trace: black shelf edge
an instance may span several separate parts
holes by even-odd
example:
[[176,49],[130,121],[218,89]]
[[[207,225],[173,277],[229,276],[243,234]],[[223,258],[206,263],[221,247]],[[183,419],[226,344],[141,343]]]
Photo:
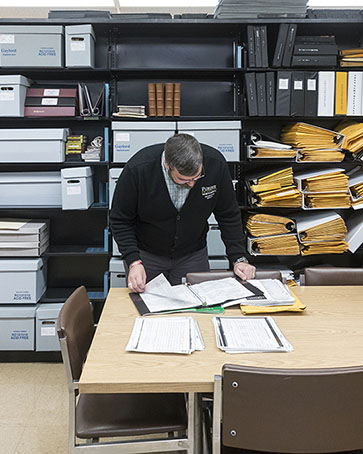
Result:
[[[38,206],[34,205],[16,206],[11,205],[9,206],[4,206],[0,205],[0,210],[30,210],[34,209],[39,210],[57,210],[66,212],[73,211],[88,211],[86,210],[80,210],[76,209],[72,210],[62,210],[62,206]],[[104,203],[98,203],[98,202],[93,204],[87,209],[90,210],[107,210],[108,208],[108,204]]]
[[107,251],[105,251],[102,245],[89,246],[85,246],[79,245],[81,246],[67,245],[51,245],[42,255],[42,257],[57,257],[57,256],[61,257],[70,256],[70,257],[75,256],[108,256],[111,254]]
[[71,121],[76,122],[98,121],[99,122],[107,122],[111,119],[107,117],[99,117],[95,116],[93,117],[71,116],[43,117],[12,117],[0,117],[0,122],[12,122],[16,121],[27,122],[27,121],[32,122],[62,122],[62,123]]
[[[39,301],[39,303],[61,303],[65,301],[73,292],[77,287],[69,287],[67,288],[48,288]],[[103,302],[105,299],[104,291],[103,288],[87,288],[87,290],[89,297],[92,302]]]
[[113,121],[128,122],[132,121],[149,122],[154,122],[177,121],[211,121],[216,120],[214,121],[240,120],[243,118],[239,116],[189,116],[167,117],[152,117],[140,118],[122,117],[118,117],[112,116],[111,119]]
[[68,161],[62,162],[30,162],[18,163],[10,162],[12,163],[2,162],[1,164],[3,168],[6,167],[10,168],[13,167],[15,168],[20,167],[22,168],[27,167],[34,167],[38,168],[47,167],[59,168],[80,167],[92,166],[107,167],[110,163],[107,161],[74,161],[76,162]]

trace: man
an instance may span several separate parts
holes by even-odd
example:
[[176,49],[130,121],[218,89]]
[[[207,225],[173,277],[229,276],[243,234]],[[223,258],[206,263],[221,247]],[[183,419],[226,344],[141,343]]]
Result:
[[181,284],[181,278],[188,272],[209,271],[208,256],[206,246],[206,236],[208,229],[207,219],[213,212],[219,225],[228,256],[234,265],[234,273],[244,279],[254,278],[255,267],[249,264],[245,258],[241,218],[227,164],[221,153],[205,144],[201,146],[195,138],[187,134],[177,134],[167,140],[165,146],[158,144],[142,149],[129,160],[122,172],[116,185],[110,217],[111,229],[120,251],[128,267],[128,287],[137,292],[144,292],[145,283],[163,272],[172,285]]

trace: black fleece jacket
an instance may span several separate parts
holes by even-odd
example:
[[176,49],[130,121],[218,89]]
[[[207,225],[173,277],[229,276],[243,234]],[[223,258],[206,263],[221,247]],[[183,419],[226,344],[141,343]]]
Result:
[[161,167],[161,157],[164,147],[163,143],[141,149],[128,161],[119,178],[115,190],[110,217],[111,230],[124,260],[129,264],[140,258],[139,249],[158,255],[171,258],[178,258],[206,247],[206,234],[208,230],[208,218],[213,212],[218,222],[229,259],[233,261],[244,255],[245,251],[240,211],[238,207],[228,167],[223,155],[212,147],[202,145],[203,155],[204,177],[196,181],[180,211],[175,208],[170,198]]

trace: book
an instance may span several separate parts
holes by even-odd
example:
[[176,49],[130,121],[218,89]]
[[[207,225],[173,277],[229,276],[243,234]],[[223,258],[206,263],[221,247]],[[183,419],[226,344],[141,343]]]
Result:
[[156,83],[156,106],[157,116],[164,116],[164,84],[162,83]]
[[304,116],[311,117],[317,117],[318,93],[318,83],[317,85],[318,73],[316,72],[305,72],[305,79],[304,102]]
[[347,115],[347,92],[348,82],[347,84],[348,77],[347,72],[337,71],[336,74],[335,98],[335,115]]
[[174,100],[173,115],[176,116],[180,116],[181,114],[181,83],[174,83]]
[[266,116],[267,114],[266,90],[266,80],[265,73],[261,72],[258,73],[256,73],[256,82],[257,100],[257,104],[258,116]]
[[156,116],[156,87],[155,83],[148,83],[148,112],[149,116]]
[[257,116],[258,114],[257,94],[255,73],[253,72],[247,72],[245,75],[246,91],[248,110],[248,115],[251,116]]
[[174,84],[172,83],[165,83],[165,116],[173,116],[174,98]]
[[297,24],[289,24],[289,28],[287,34],[283,57],[282,62],[282,66],[285,67],[290,67],[291,65],[291,60],[293,52],[297,28]]
[[275,84],[275,73],[273,72],[266,72],[266,95],[267,111],[267,115],[270,116],[274,116],[275,114],[275,89],[276,91]]
[[319,71],[318,76],[318,108],[317,112],[318,116],[334,116],[335,86],[335,71]]
[[290,116],[290,109],[291,87],[291,71],[278,71],[277,76],[276,98],[275,115],[278,116]]
[[309,67],[320,66],[318,67],[325,66],[337,66],[337,56],[331,55],[306,56],[304,55],[293,55],[292,60],[291,66],[305,66]]
[[251,69],[252,68],[256,67],[255,50],[255,45],[254,28],[252,25],[248,25],[247,28],[247,39],[248,47],[247,45],[248,53],[248,65]]
[[305,82],[304,78],[305,76],[304,72],[300,72],[294,71],[292,72],[291,89],[291,93],[290,116],[304,116],[305,109],[304,106],[304,98],[305,100],[304,91],[304,86]]
[[272,66],[275,67],[281,67],[282,65],[283,58],[286,42],[287,34],[289,29],[289,25],[287,24],[280,24],[279,31],[275,48],[274,56]]

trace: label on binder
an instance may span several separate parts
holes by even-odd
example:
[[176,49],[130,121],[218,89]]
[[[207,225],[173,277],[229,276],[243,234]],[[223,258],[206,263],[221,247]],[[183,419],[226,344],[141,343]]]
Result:
[[58,99],[56,98],[42,98],[41,104],[44,105],[57,105],[58,103]]
[[294,90],[303,90],[303,81],[301,80],[295,80],[294,83]]
[[307,90],[310,91],[316,91],[316,79],[308,79],[307,82]]
[[279,79],[279,89],[282,90],[288,90],[289,88],[289,79]]
[[59,96],[60,92],[60,90],[58,89],[44,89],[43,94],[43,96]]

